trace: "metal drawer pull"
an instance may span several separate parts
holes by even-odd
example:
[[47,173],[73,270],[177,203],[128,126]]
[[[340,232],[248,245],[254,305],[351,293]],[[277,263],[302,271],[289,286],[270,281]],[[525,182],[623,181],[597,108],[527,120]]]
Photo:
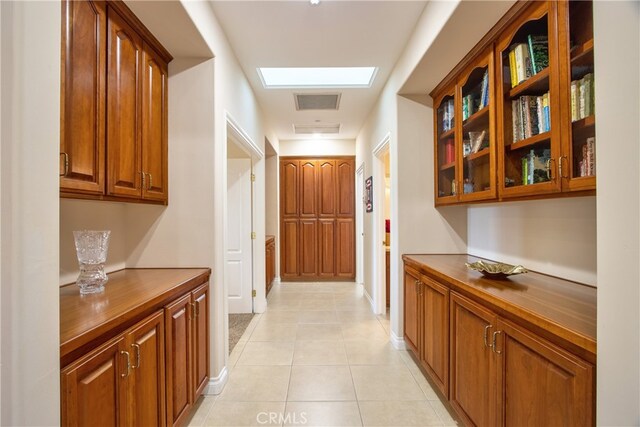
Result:
[[[485,347],[491,348],[494,345],[488,343],[488,330],[492,328],[493,326],[490,324],[485,326],[484,331],[483,339]],[[495,339],[495,334],[494,337]]]
[[493,333],[492,346],[493,351],[497,354],[501,354],[503,352],[499,350],[497,350],[496,339],[497,335],[501,334],[503,332],[501,331],[497,331]]
[[126,373],[121,374],[121,378],[122,376],[123,378],[129,376],[131,367],[130,360],[130,356],[129,352],[125,351],[120,351],[120,355],[121,354],[126,356],[127,364],[127,368]]
[[140,345],[136,343],[132,344],[136,351],[136,365],[132,367],[134,368],[132,369],[136,369],[140,368],[141,358]]
[[64,157],[64,164],[63,173],[60,174],[61,177],[65,177],[68,175],[69,165],[69,155],[65,152],[61,152],[60,155]]

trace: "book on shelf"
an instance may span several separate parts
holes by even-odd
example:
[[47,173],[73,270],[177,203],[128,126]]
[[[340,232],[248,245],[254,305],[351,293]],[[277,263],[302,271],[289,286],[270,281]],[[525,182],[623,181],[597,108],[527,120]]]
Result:
[[551,150],[547,148],[542,149],[531,149],[526,155],[521,158],[522,176],[522,185],[529,185],[537,183],[546,182],[550,180],[549,171],[549,162],[551,154]]
[[534,35],[530,34],[527,38],[530,57],[531,58],[532,70],[534,75],[538,73],[547,67],[549,63],[548,52],[548,37],[545,35]]
[[480,105],[479,109],[481,109],[485,107],[489,104],[489,86],[488,69],[484,71],[481,87],[481,92]]
[[489,82],[488,75],[488,70],[485,70],[482,81],[468,94],[462,97],[462,121],[466,120],[475,113],[484,108],[488,105],[489,98],[488,95],[488,86]]
[[541,96],[533,96],[525,95],[513,100],[512,101],[512,113],[513,143],[550,130],[550,115],[548,97],[548,93]]
[[445,141],[443,145],[444,145],[443,149],[444,159],[443,164],[447,164],[451,163],[455,161],[455,142],[453,138],[450,138]]
[[596,172],[595,167],[595,137],[590,137],[586,139],[586,143],[582,147],[582,157],[578,165],[579,172],[579,176],[582,177],[595,176]]
[[593,73],[587,73],[582,79],[571,81],[571,110],[572,122],[583,119],[595,113],[594,80]]
[[443,133],[452,129],[454,125],[454,100],[449,98],[442,106],[439,110],[442,118],[442,122],[441,124]]

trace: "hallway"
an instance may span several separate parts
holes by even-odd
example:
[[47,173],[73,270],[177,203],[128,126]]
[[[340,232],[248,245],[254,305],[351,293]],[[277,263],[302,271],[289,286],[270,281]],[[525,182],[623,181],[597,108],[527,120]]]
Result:
[[360,286],[351,283],[275,284],[269,295],[268,309],[264,314],[255,316],[229,358],[230,379],[220,396],[202,396],[189,425],[194,426],[296,425],[314,426],[447,426],[456,424],[408,353],[393,349],[389,343],[389,322],[386,316],[374,316]]

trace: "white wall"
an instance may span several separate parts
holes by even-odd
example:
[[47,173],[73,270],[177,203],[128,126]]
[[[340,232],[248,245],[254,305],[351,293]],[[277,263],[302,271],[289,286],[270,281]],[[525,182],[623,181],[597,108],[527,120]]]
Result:
[[279,240],[279,159],[278,155],[273,155],[265,158],[265,231],[266,235],[272,235],[276,236],[276,246],[275,277],[279,278],[280,274],[279,249],[280,249]]
[[513,264],[521,264],[532,270],[592,285],[596,285],[596,197],[576,197],[570,198],[502,203],[470,206],[468,210],[468,252],[474,255]]
[[1,54],[1,127],[0,166],[2,187],[0,192],[2,273],[1,280],[2,319],[0,337],[2,345],[0,383],[2,425],[59,425],[59,315],[58,260],[58,180],[60,100],[60,3],[56,1],[43,2],[0,2],[2,39]]
[[351,156],[355,155],[355,140],[340,140],[320,138],[316,139],[296,140],[286,140],[280,141],[279,156]]
[[640,131],[638,121],[640,113],[640,3],[634,1],[620,2],[596,1],[594,5],[594,47],[596,78],[595,94],[597,119],[596,133],[598,178],[597,183],[597,262],[598,304],[597,425],[640,425],[640,342],[639,338],[640,308],[640,234],[639,230],[640,206]]

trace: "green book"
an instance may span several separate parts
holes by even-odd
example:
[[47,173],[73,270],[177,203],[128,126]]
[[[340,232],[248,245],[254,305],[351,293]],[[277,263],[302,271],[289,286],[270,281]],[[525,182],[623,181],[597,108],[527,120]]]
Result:
[[532,66],[533,74],[536,74],[548,66],[548,37],[544,35],[528,35],[528,47]]

